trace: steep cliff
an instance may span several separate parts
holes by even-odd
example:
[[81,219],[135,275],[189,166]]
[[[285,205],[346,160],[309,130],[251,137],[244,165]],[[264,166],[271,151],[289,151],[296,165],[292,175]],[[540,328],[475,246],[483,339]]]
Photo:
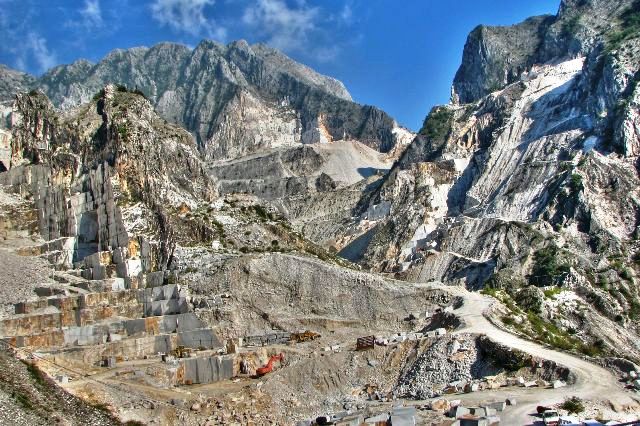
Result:
[[616,32],[619,27],[618,19],[632,3],[631,1],[613,2],[598,0],[562,0],[557,16],[540,16],[530,18],[519,24],[505,27],[492,27],[480,25],[471,32],[464,47],[462,63],[455,76],[452,91],[452,101],[462,103],[471,103],[520,79],[523,72],[527,71],[535,64],[547,63],[562,58],[586,56],[603,41],[603,35]]
[[38,212],[39,230],[46,244],[32,249],[33,254],[44,253],[56,264],[68,268],[99,252],[106,252],[115,259],[111,272],[99,264],[87,270],[88,278],[100,279],[112,274],[135,281],[144,273],[166,268],[171,259],[173,247],[179,239],[172,236],[176,220],[170,210],[185,206],[195,208],[200,202],[211,200],[215,194],[213,182],[206,175],[191,134],[167,123],[156,115],[149,102],[140,95],[108,85],[91,102],[64,116],[59,115],[46,97],[42,93],[22,94],[17,96],[10,115],[9,156],[3,160],[9,170],[0,175],[0,184],[5,185],[10,191],[31,199]]
[[426,119],[422,130],[379,188],[368,193],[360,203],[360,216],[350,227],[352,235],[342,248],[342,255],[380,271],[395,272],[406,279],[419,281],[436,280],[478,288],[487,285],[508,288],[514,298],[522,286],[559,287],[578,293],[581,302],[595,311],[592,318],[576,317],[576,311],[566,311],[565,327],[584,330],[583,339],[604,338],[613,347],[620,346],[608,336],[618,323],[629,323],[623,343],[636,357],[640,348],[634,343],[638,316],[637,239],[640,208],[638,166],[638,73],[640,69],[639,2],[564,1],[556,17],[533,18],[511,28],[478,28],[469,36],[462,65],[453,84],[454,99],[450,105],[435,108]]

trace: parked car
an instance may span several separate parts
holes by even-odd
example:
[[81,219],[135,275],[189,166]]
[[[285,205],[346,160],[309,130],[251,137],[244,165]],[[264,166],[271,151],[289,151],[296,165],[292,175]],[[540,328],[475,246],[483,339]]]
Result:
[[541,415],[543,422],[545,426],[555,426],[559,425],[560,421],[559,415],[557,411],[552,409],[548,409],[541,413]]

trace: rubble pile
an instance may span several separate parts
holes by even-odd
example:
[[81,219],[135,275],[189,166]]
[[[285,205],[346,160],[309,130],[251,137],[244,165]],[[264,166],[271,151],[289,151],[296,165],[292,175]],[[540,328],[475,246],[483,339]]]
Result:
[[476,336],[468,335],[458,335],[454,336],[446,336],[438,340],[422,354],[421,353],[409,370],[400,378],[398,386],[395,392],[399,397],[408,397],[418,399],[426,399],[442,395],[447,387],[457,387],[461,384],[490,375],[497,373],[501,370],[493,366],[489,360],[482,357],[479,350]]

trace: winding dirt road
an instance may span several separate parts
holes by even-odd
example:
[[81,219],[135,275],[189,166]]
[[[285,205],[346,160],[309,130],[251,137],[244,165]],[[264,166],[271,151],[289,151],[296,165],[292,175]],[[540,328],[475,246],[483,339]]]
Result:
[[575,356],[554,350],[521,338],[497,328],[485,317],[485,313],[495,301],[493,298],[474,292],[469,292],[461,288],[452,288],[452,293],[462,297],[465,303],[453,312],[464,320],[465,325],[453,333],[475,333],[484,334],[497,342],[540,358],[551,360],[570,369],[575,374],[576,380],[574,384],[558,389],[511,389],[487,391],[464,395],[460,399],[470,402],[478,402],[490,400],[502,400],[507,397],[515,397],[518,404],[504,411],[501,415],[502,425],[530,425],[537,419],[531,415],[536,413],[536,405],[550,405],[563,401],[565,397],[574,395],[586,400],[597,401],[619,413],[628,420],[634,420],[640,417],[640,399],[637,395],[625,390],[610,371]]

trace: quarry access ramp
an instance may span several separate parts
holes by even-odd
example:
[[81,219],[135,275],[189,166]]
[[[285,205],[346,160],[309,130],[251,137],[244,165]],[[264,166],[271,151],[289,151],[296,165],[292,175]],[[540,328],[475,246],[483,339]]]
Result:
[[471,402],[479,402],[491,399],[498,400],[515,397],[518,404],[501,413],[501,421],[505,424],[532,424],[534,420],[532,416],[535,412],[538,405],[551,405],[563,401],[565,397],[576,396],[583,399],[601,401],[618,411],[633,411],[637,413],[640,408],[640,400],[629,392],[624,390],[613,373],[580,357],[556,350],[522,338],[498,328],[487,317],[487,313],[496,302],[494,298],[475,292],[471,292],[459,287],[450,287],[449,291],[463,300],[462,305],[453,312],[463,320],[463,325],[453,333],[472,333],[485,334],[493,340],[514,349],[522,351],[533,356],[553,361],[570,369],[575,376],[575,382],[562,388],[541,390],[536,388],[512,390],[512,389],[485,391],[474,394],[460,395],[461,400]]

